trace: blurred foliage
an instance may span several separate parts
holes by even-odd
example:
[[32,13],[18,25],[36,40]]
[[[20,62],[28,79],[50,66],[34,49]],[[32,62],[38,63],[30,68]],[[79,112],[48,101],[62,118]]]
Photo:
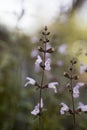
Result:
[[[26,81],[25,78],[28,76],[32,77],[38,81],[39,82],[40,81],[41,73],[36,73],[34,69],[34,64],[36,57],[32,58],[31,53],[34,48],[36,49],[39,44],[39,40],[36,41],[36,43],[32,43],[31,37],[25,35],[21,33],[15,32],[10,32],[5,28],[1,26],[0,27],[0,130],[38,130],[38,119],[37,117],[33,117],[30,113],[38,101],[38,90],[34,87],[30,87],[24,88],[24,85]],[[61,116],[59,112],[59,106],[60,102],[64,102],[70,106],[72,107],[71,103],[71,99],[69,93],[67,89],[64,89],[64,87],[68,82],[68,80],[63,76],[63,72],[67,70],[69,66],[69,62],[72,57],[74,57],[78,59],[78,63],[79,65],[82,59],[83,61],[81,62],[86,62],[83,59],[87,59],[87,57],[86,56],[82,57],[82,53],[87,50],[83,47],[87,47],[86,43],[87,39],[87,32],[85,31],[79,31],[78,27],[77,29],[74,23],[73,16],[69,16],[69,20],[65,23],[60,23],[58,20],[54,25],[50,27],[51,33],[50,40],[51,46],[55,48],[55,52],[51,55],[52,61],[52,69],[50,73],[46,73],[45,82],[46,83],[50,82],[51,81],[56,81],[60,82],[58,87],[59,93],[55,95],[52,90],[45,91],[44,89],[43,94],[44,106],[46,110],[43,114],[43,126],[44,130],[49,130],[47,129],[54,130],[68,130],[73,129],[72,122],[72,117],[68,115]],[[77,115],[77,125],[79,130],[86,130],[87,116],[86,114],[80,114],[82,115]],[[58,47],[65,42],[68,46],[67,50],[67,54],[63,55],[57,52]],[[79,100],[87,104],[86,97],[87,90],[86,87],[81,92],[80,98],[76,100],[76,107]],[[83,74],[79,80],[86,82],[86,79],[87,75],[83,76]],[[62,60],[64,64],[63,66],[59,66],[57,63],[58,60]],[[79,69],[77,64],[76,68],[76,72],[79,73]],[[53,75],[50,79],[48,75]]]

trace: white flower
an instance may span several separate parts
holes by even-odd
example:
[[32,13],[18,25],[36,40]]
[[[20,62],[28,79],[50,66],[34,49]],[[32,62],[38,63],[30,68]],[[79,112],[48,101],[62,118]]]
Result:
[[51,65],[50,67],[51,61],[51,60],[52,59],[48,58],[45,63],[45,70],[47,70],[47,71],[51,70]]
[[79,96],[79,88],[75,87],[73,89],[73,96],[74,98],[78,98]]
[[39,111],[40,108],[39,108],[41,104],[41,108],[44,108],[43,107],[43,99],[41,97],[40,103],[38,103],[35,107],[33,111],[31,111],[31,114],[36,116],[37,115],[39,114],[40,110]]
[[80,74],[84,74],[82,73],[87,70],[87,66],[84,64],[80,64]]
[[63,44],[58,47],[58,52],[61,54],[66,54],[66,50],[67,46],[66,44]]
[[38,55],[36,60],[35,64],[40,65],[40,64],[42,61],[41,57]]
[[73,89],[73,96],[74,98],[78,98],[80,93],[79,90],[83,85],[84,87],[84,83],[80,82],[79,81]]
[[64,113],[69,111],[69,107],[64,103],[63,102],[59,105],[61,106],[60,112],[62,116]]
[[85,105],[81,102],[79,102],[78,105],[77,110],[80,109],[81,109],[82,112],[87,112],[87,105]]
[[56,84],[57,86],[58,84],[58,82],[53,82],[48,84],[48,88],[52,88],[56,94],[57,92]]
[[26,77],[27,81],[28,80],[25,84],[24,86],[26,87],[28,84],[35,85],[36,81],[33,79],[29,77]]
[[[45,63],[45,70],[49,70],[48,71],[51,69],[50,64],[51,64],[51,60],[52,59],[48,58]],[[42,58],[38,55],[35,63],[36,69],[39,65],[40,67],[40,65],[42,62]]]

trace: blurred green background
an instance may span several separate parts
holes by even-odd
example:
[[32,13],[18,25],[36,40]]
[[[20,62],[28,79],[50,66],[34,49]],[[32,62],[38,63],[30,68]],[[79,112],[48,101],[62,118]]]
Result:
[[[44,26],[42,25],[36,33],[31,36],[24,34],[23,32],[16,28],[16,30],[10,30],[5,26],[1,24],[0,27],[0,130],[38,130],[38,118],[35,117],[30,114],[36,104],[37,104],[38,100],[38,90],[34,87],[28,87],[24,88],[24,85],[26,81],[26,77],[29,76],[35,79],[36,79],[39,83],[41,79],[41,72],[39,72],[35,71],[35,65],[36,55],[38,54],[37,49],[38,45],[40,45],[40,44],[39,40],[41,36],[40,33]],[[64,89],[65,85],[69,82],[68,81],[63,75],[64,71],[67,71],[70,65],[70,61],[73,57],[77,58],[78,62],[76,66],[76,71],[79,76],[80,76],[79,81],[82,82],[87,83],[87,76],[86,72],[81,75],[79,74],[80,64],[81,63],[87,64],[87,57],[85,54],[87,50],[87,22],[85,27],[81,26],[80,25],[79,21],[75,19],[76,14],[79,18],[78,14],[79,16],[80,9],[84,8],[83,4],[84,6],[85,1],[77,0],[77,2],[73,5],[72,9],[68,11],[63,13],[57,18],[53,24],[48,25],[48,28],[51,33],[50,38],[50,43],[52,47],[54,47],[55,51],[51,56],[52,62],[51,66],[52,68],[51,72],[46,73],[44,83],[48,83],[52,81],[57,81],[59,82],[58,91],[60,91],[56,94],[54,94],[54,92],[50,90],[46,91],[44,89],[43,94],[44,108],[48,109],[43,113],[43,126],[44,130],[49,130],[47,129],[54,130],[73,130],[73,124],[72,117],[68,115],[61,116],[59,110],[59,103],[64,102],[72,108],[70,94],[67,89]],[[79,130],[87,130],[87,114],[81,114],[76,116],[77,120],[77,125]],[[82,101],[85,104],[87,104],[87,90],[86,85],[81,91],[79,99],[75,99],[75,104],[77,108],[77,105],[78,101]],[[58,49],[62,44],[67,46],[65,54],[60,53],[59,54]],[[74,84],[75,86],[75,81]]]

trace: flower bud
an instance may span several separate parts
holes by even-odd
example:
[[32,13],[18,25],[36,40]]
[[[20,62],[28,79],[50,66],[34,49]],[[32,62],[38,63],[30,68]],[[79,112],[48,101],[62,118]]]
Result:
[[50,53],[54,52],[54,48],[50,48],[45,52]]
[[50,32],[47,32],[46,35],[50,35]]
[[38,49],[40,52],[44,52],[43,48],[39,46]]
[[64,75],[66,78],[70,78],[69,73],[65,72],[64,71]]
[[46,32],[48,29],[46,25],[44,29]]
[[45,35],[45,32],[42,32],[43,35]]
[[49,42],[49,39],[46,39],[46,42]]
[[40,37],[40,41],[43,41],[42,37],[41,39]]
[[74,69],[71,67],[68,69],[71,71]]
[[78,80],[79,78],[79,76],[78,75],[74,75],[72,78],[75,80]]
[[78,62],[74,59],[73,58],[70,62],[73,64],[76,64]]

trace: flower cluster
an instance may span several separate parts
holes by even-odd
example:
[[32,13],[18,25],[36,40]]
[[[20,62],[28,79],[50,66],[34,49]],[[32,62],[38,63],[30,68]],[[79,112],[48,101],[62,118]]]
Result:
[[38,66],[41,67],[46,70],[49,71],[51,70],[51,65],[50,67],[51,61],[51,59],[49,58],[46,60],[44,66],[43,63],[42,59],[38,54],[35,64],[38,68]]
[[[48,37],[50,33],[51,32],[48,32],[47,26],[46,28],[45,26],[44,31],[42,31],[42,38],[40,40],[41,44],[42,42],[41,46],[38,47],[39,54],[38,52],[34,50],[31,55],[33,57],[37,57],[35,62],[35,68],[37,72],[40,71],[42,72],[41,79],[41,83],[39,83],[34,79],[30,77],[26,77],[27,82],[26,82],[24,86],[27,87],[28,85],[32,85],[38,87],[39,93],[39,101],[32,111],[31,112],[32,115],[37,116],[38,114],[39,118],[39,128],[41,123],[42,125],[41,121],[41,117],[43,110],[42,112],[43,106],[42,91],[42,89],[47,89],[45,88],[53,89],[54,93],[57,93],[58,92],[56,86],[60,83],[56,82],[51,82],[45,85],[44,86],[44,81],[43,81],[45,73],[45,71],[48,71],[48,73],[51,69],[51,61],[50,54],[54,52],[54,48],[52,48],[50,44],[48,43],[50,43]],[[41,56],[40,54],[41,52]],[[37,53],[37,56],[36,55]]]
[[[64,103],[62,102],[60,105],[61,109],[60,110],[60,114],[63,115],[66,113],[73,114],[72,110]],[[87,105],[85,105],[81,102],[79,102],[77,107],[75,111],[73,111],[77,114],[80,112],[87,112]]]
[[[70,80],[70,83],[67,84],[67,86],[70,91],[69,91],[71,94],[73,109],[72,111],[66,104],[62,102],[60,105],[61,107],[60,112],[62,116],[63,114],[68,112],[69,114],[73,114],[75,119],[75,114],[79,113],[80,112],[86,112],[87,110],[87,105],[84,105],[84,104],[80,102],[79,101],[78,106],[75,111],[74,100],[74,98],[78,98],[80,94],[80,93],[79,89],[85,85],[85,83],[81,82],[77,82],[75,86],[74,85],[74,88],[72,84],[73,80],[78,80],[78,75],[74,74],[73,75],[74,69],[74,65],[78,62],[74,59],[73,58],[70,62],[71,64],[69,70],[71,72],[64,72],[64,76]],[[83,69],[79,71],[81,71],[81,74],[85,68],[86,70],[86,66],[82,68]]]

